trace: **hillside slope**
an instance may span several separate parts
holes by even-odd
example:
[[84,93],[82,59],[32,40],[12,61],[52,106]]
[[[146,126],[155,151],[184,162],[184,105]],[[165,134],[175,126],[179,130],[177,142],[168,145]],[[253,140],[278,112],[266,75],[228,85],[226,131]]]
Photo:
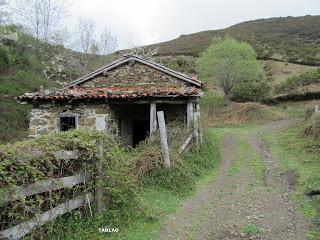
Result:
[[55,46],[37,41],[31,36],[23,32],[19,27],[12,25],[0,26],[0,123],[0,143],[23,138],[26,136],[26,130],[28,126],[28,115],[30,106],[22,106],[16,102],[15,97],[27,92],[39,91],[40,86],[52,89],[52,88],[59,87],[85,73],[96,68],[106,61],[106,57],[78,53],[60,46]]
[[228,35],[240,40],[249,42],[256,50],[260,59],[271,59],[309,65],[320,65],[320,16],[305,16],[301,17],[287,17],[264,19],[257,20],[240,23],[225,29],[205,31],[187,35],[182,35],[176,39],[169,41],[146,46],[148,48],[158,48],[158,52],[160,56],[171,55],[171,56],[184,55],[198,56],[201,52],[209,46],[213,38]]

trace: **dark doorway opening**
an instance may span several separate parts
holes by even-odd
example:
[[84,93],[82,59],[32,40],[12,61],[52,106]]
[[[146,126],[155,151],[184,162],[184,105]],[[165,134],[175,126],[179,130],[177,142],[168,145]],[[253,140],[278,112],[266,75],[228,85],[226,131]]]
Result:
[[132,124],[133,130],[132,128],[133,132],[133,147],[136,147],[139,143],[139,142],[144,140],[147,138],[149,130],[149,121],[145,120],[133,120],[133,126]]

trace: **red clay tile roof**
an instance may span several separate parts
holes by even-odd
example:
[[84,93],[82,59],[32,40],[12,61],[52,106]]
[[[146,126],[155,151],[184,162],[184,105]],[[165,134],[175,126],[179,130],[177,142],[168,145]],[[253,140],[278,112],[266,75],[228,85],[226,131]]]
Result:
[[69,88],[47,94],[40,94],[38,91],[37,93],[25,94],[16,98],[20,101],[37,100],[60,100],[83,99],[134,99],[147,97],[162,96],[170,96],[174,97],[183,96],[192,96],[197,95],[201,92],[201,88],[189,87],[178,88],[174,87],[165,88],[153,87],[139,87],[136,86],[132,87],[116,87],[94,88],[85,88],[81,87]]

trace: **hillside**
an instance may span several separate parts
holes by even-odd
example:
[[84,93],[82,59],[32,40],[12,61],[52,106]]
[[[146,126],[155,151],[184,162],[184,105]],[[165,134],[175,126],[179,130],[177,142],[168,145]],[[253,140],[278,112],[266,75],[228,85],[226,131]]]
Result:
[[263,59],[270,59],[310,65],[320,65],[320,16],[305,16],[301,17],[287,17],[264,19],[257,20],[240,23],[225,29],[205,31],[187,35],[182,35],[176,39],[169,41],[146,46],[148,48],[158,48],[158,54],[161,56],[168,56],[185,55],[198,56],[211,42],[213,38],[228,35],[240,40],[249,42],[254,47],[258,54],[258,58]]
[[[182,36],[171,41],[147,46],[145,48],[158,48],[158,56],[155,56],[154,60],[176,70],[192,75],[196,74],[195,62],[197,57],[210,43],[214,37],[229,35],[237,39],[247,41],[255,47],[264,72],[264,76],[275,87],[290,78],[296,76],[306,77],[305,72],[315,71],[320,62],[320,16],[306,16],[304,17],[295,17],[264,19],[241,23],[225,29],[206,31]],[[78,53],[60,46],[55,46],[37,41],[22,31],[18,26],[0,26],[0,121],[4,124],[0,125],[0,142],[4,142],[25,138],[28,124],[28,117],[29,107],[18,104],[14,98],[21,94],[38,90],[42,84],[46,88],[51,88],[59,87],[85,73],[109,62],[115,58],[121,57],[123,50],[108,56],[102,56]],[[306,83],[316,83],[317,79],[294,85],[306,89]],[[208,90],[212,86],[216,93],[220,91],[219,87],[206,85]],[[282,89],[289,89],[294,92],[289,86]],[[309,92],[303,91],[304,96]],[[282,90],[281,94],[286,94]]]
[[16,26],[10,25],[8,26],[0,26],[0,120],[1,124],[0,129],[0,143],[18,139],[25,137],[28,124],[28,120],[29,106],[22,106],[16,102],[15,97],[27,92],[31,92],[39,90],[40,86],[51,89],[57,87],[59,87],[85,73],[96,68],[106,61],[106,57],[78,53],[60,46],[54,46],[37,41],[29,35],[22,32],[20,28]]

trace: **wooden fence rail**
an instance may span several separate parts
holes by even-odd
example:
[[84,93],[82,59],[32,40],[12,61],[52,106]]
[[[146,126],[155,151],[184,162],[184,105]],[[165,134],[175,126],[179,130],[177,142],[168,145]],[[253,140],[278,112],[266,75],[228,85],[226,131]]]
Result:
[[70,188],[78,184],[86,182],[85,181],[86,176],[84,172],[81,172],[73,176],[65,177],[62,178],[46,180],[34,183],[27,186],[18,186],[14,191],[14,193],[3,193],[1,197],[0,198],[0,205],[22,198],[45,192],[58,190],[64,188]]
[[0,238],[10,239],[18,239],[24,236],[29,233],[37,227],[44,225],[47,221],[49,221],[53,220],[59,216],[85,205],[89,203],[93,200],[93,195],[90,193],[86,194],[83,194],[85,195],[67,201],[48,211],[31,220],[17,225],[13,227],[0,232]]
[[181,154],[183,151],[184,153],[184,151],[187,147],[191,141],[193,137],[193,133],[190,134],[190,135],[186,140],[179,150],[178,154]]
[[[93,193],[86,193],[69,200],[37,216],[32,219],[0,232],[0,239],[19,239],[29,233],[37,227],[44,225],[48,221],[54,220],[57,217],[75,209],[79,208],[88,204],[91,212],[91,203],[94,199]],[[13,201],[26,197],[46,192],[53,191],[65,188],[71,188],[78,184],[85,183],[89,180],[90,176],[83,171],[82,171],[77,174],[72,176],[41,181],[25,186],[18,186],[11,192],[5,192],[0,197],[0,206]],[[54,153],[55,158],[63,160],[78,159],[78,153],[74,151],[59,151]],[[100,171],[95,178],[99,177],[103,169],[99,169]],[[102,148],[98,159],[102,157],[102,153],[103,149]],[[101,206],[99,210],[100,213],[105,207]]]

